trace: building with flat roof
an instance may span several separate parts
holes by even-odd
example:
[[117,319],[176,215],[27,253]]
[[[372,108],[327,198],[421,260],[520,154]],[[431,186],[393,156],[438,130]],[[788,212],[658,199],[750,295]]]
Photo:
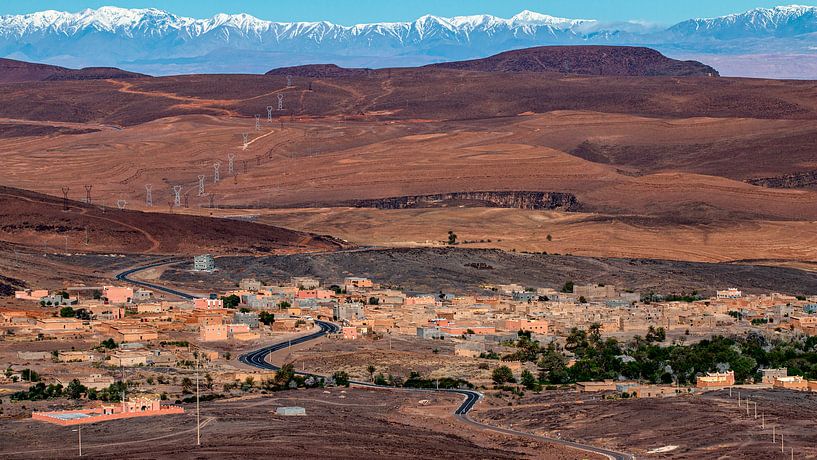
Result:
[[700,376],[696,378],[696,388],[714,388],[731,386],[735,384],[734,372],[732,371],[721,373],[708,373],[704,376]]
[[777,369],[760,369],[762,377],[761,381],[765,384],[774,384],[775,379],[788,376],[788,368],[779,368]]
[[204,254],[202,255],[194,256],[194,270],[199,271],[211,271],[215,270],[215,262],[214,257],[210,254]]

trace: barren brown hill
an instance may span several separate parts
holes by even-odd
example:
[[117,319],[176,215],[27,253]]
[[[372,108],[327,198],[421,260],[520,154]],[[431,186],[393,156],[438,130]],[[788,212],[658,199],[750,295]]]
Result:
[[306,65],[277,68],[269,71],[264,75],[285,76],[293,76],[311,78],[325,78],[348,77],[361,77],[372,71],[371,69],[357,68],[346,68],[340,67],[334,64],[312,64]]
[[607,76],[687,76],[708,77],[720,75],[715,69],[696,61],[682,61],[671,59],[652,49],[643,47],[605,46],[544,46],[505,52],[485,58],[473,60],[433,64],[425,67],[490,72],[553,72],[569,74]]
[[69,201],[67,210],[63,209],[62,199],[7,187],[0,187],[0,240],[28,246],[44,246],[69,251],[110,251],[164,254],[186,254],[206,252],[221,253],[262,253],[300,251],[321,251],[338,249],[341,245],[334,239],[267,225],[201,216],[138,212]]
[[[385,120],[452,120],[512,117],[522,113],[545,113],[560,110],[577,110],[668,118],[681,117],[753,118],[758,119],[817,119],[817,84],[806,81],[774,81],[696,77],[635,77],[568,75],[535,72],[501,73],[432,68],[378,70],[351,77],[293,77],[293,86],[287,87],[285,75],[197,75],[119,80],[48,82],[4,85],[0,93],[0,117],[132,125],[165,117],[185,114],[240,115],[266,114],[266,106],[277,106],[277,95],[284,95],[283,111],[274,111],[273,117],[367,117]],[[48,94],[48,105],[42,105],[42,94]]]
[[105,67],[92,67],[80,69],[70,69],[51,65],[31,63],[8,59],[0,58],[0,83],[11,83],[39,81],[82,80],[111,79],[122,79],[146,77],[146,75],[125,71],[117,68]]
[[[712,261],[748,259],[816,261],[811,226],[817,218],[817,194],[813,189],[785,190],[752,185],[752,178],[794,177],[817,168],[817,150],[812,141],[817,130],[817,82],[700,77],[648,77],[571,75],[543,72],[489,72],[436,68],[369,70],[357,76],[304,77],[284,69],[277,75],[195,75],[141,79],[44,82],[0,85],[0,131],[10,132],[0,147],[8,185],[60,197],[62,186],[70,187],[70,198],[82,199],[85,184],[94,184],[94,200],[112,205],[117,199],[128,199],[128,209],[158,210],[145,207],[145,184],[154,184],[154,203],[172,202],[171,184],[182,185],[191,206],[173,212],[227,217],[241,214],[277,226],[341,237],[360,245],[435,245],[452,228],[473,246],[600,256],[651,257]],[[576,198],[568,213],[553,213],[515,200],[522,193]],[[412,201],[446,208],[405,209]],[[227,154],[235,155],[235,174],[227,175]],[[198,195],[198,175],[205,176],[207,193]],[[221,181],[213,180],[215,162],[221,162]],[[277,110],[278,95],[283,95],[283,110]],[[208,199],[212,194],[217,209],[210,209]],[[315,214],[293,208],[315,208]],[[330,74],[337,69],[314,67]],[[268,121],[267,106],[275,107]]]

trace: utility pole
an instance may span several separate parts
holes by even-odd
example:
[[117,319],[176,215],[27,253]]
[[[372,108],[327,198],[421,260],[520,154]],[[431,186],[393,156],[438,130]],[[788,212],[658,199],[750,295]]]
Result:
[[756,420],[757,416],[757,404],[758,403],[754,402],[754,417]]
[[78,456],[82,457],[82,446],[81,441],[82,443],[81,436],[81,425],[78,425],[78,429],[71,431],[75,431],[78,432],[78,446],[79,454]]
[[765,429],[765,413],[763,413],[761,414],[762,422],[762,429],[766,430]]
[[196,431],[197,437],[197,446],[200,446],[200,397],[199,376],[200,358],[197,353],[196,360],[196,413],[197,427]]
[[122,379],[122,407],[123,413],[126,412],[126,405],[125,401],[126,397],[126,388],[127,386],[125,378],[124,367],[120,358],[120,363]]

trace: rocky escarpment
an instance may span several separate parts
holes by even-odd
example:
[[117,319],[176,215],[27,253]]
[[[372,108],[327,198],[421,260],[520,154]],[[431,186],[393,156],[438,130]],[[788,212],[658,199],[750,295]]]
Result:
[[802,188],[812,188],[817,187],[817,171],[806,171],[782,176],[765,178],[755,178],[746,180],[745,182],[754,185],[771,188],[781,188],[785,189]]
[[559,192],[516,191],[481,191],[477,192],[456,192],[441,194],[404,196],[377,199],[357,200],[341,203],[345,206],[365,208],[396,209],[443,207],[487,207],[544,210],[578,211],[581,206],[574,194]]

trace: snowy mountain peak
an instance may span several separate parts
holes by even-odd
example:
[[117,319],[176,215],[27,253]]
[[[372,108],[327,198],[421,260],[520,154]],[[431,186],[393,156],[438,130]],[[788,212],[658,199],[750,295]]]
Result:
[[511,23],[523,25],[538,25],[561,26],[571,26],[584,23],[598,22],[594,20],[582,19],[569,19],[556,17],[535,12],[528,10],[523,10],[523,11],[513,16],[510,20]]
[[171,73],[258,72],[277,67],[319,63],[330,63],[352,67],[412,66],[447,61],[479,58],[514,49],[547,45],[643,45],[689,57],[697,55],[793,53],[801,56],[813,54],[813,34],[817,33],[817,7],[791,5],[771,8],[760,8],[722,17],[684,21],[669,28],[632,22],[605,23],[590,19],[567,19],[525,10],[509,18],[483,14],[448,17],[426,15],[411,21],[340,25],[329,22],[273,22],[245,14],[220,14],[201,19],[179,16],[157,8],[131,9],[109,6],[75,12],[43,11],[29,14],[0,16],[0,57],[72,67],[111,66],[156,75]]
[[817,7],[800,5],[789,5],[770,8],[757,8],[742,12],[719,17],[687,20],[674,26],[669,30],[688,35],[702,35],[714,37],[721,39],[737,39],[751,37],[758,37],[758,35],[782,35],[791,36],[807,34],[817,31]]

